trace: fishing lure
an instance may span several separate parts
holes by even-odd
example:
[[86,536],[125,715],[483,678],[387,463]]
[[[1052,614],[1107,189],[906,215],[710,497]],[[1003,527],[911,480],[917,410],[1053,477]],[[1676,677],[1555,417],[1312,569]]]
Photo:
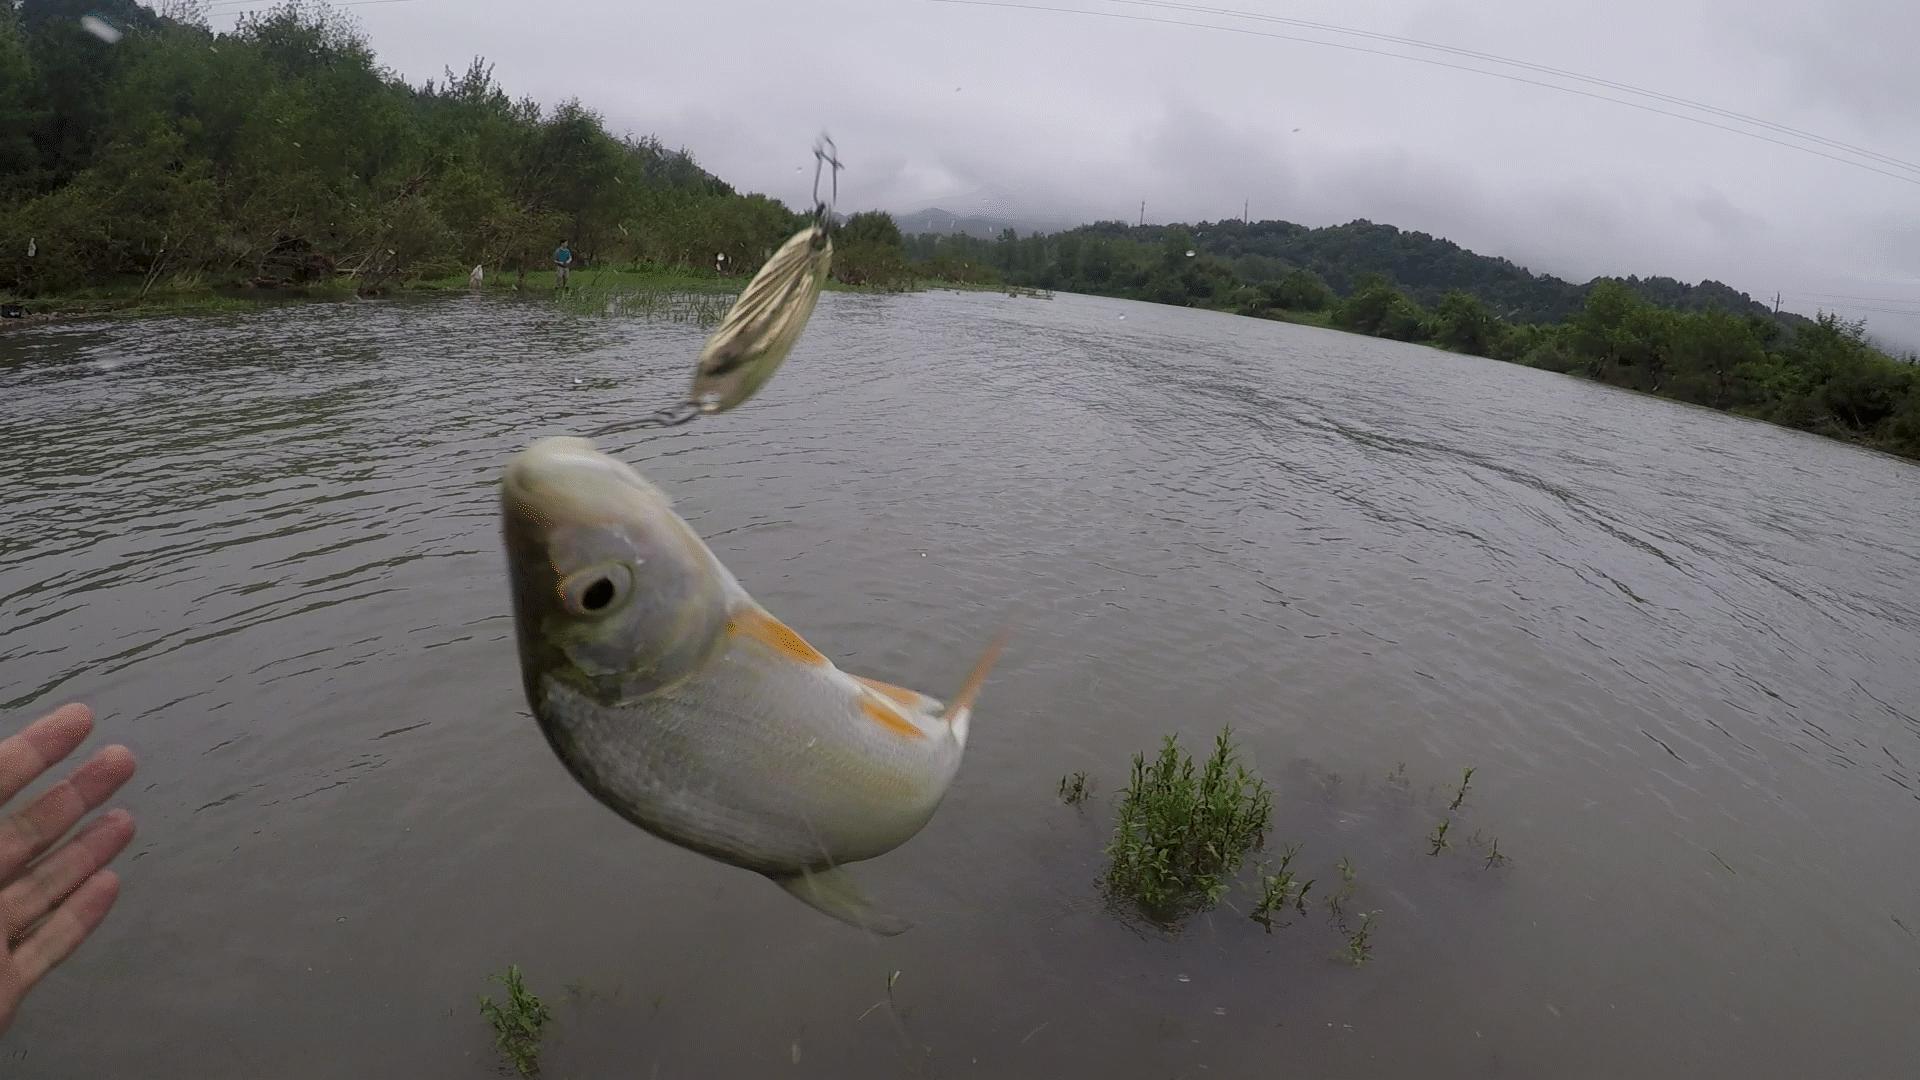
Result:
[[[697,362],[687,399],[638,420],[612,425],[592,433],[595,437],[636,428],[680,426],[702,415],[730,411],[757,393],[770,379],[793,348],[813,312],[830,269],[833,251],[830,231],[837,194],[837,174],[843,167],[831,138],[823,135],[815,146],[816,168],[813,221],[786,241],[748,283],[714,333],[707,340]],[[819,199],[822,174],[830,168],[829,199]]]

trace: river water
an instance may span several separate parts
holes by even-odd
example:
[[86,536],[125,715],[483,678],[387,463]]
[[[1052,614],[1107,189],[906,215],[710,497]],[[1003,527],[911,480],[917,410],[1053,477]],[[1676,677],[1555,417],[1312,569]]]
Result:
[[[556,1013],[544,1060],[550,1077],[1913,1076],[1920,1036],[1920,467],[1829,441],[1519,367],[1307,328],[1086,297],[828,295],[782,375],[740,412],[616,445],[660,484],[759,600],[852,670],[948,695],[1009,613],[1018,631],[981,704],[963,771],[933,824],[899,850],[856,869],[877,902],[918,925],[886,941],[829,922],[760,879],[662,844],[621,822],[571,782],[529,721],[518,681],[493,487],[505,456],[540,435],[580,432],[672,401],[705,332],[690,322],[594,319],[496,297],[309,307],[236,315],[48,325],[0,334],[0,721],[9,729],[65,699],[87,700],[142,763],[125,799],[140,821],[119,906],[95,940],[35,994],[0,1047],[0,1076],[26,1078],[483,1077],[498,1061],[474,1004],[490,973],[517,963]],[[1355,909],[1379,911],[1370,963],[1352,968],[1323,909],[1269,934],[1245,917],[1246,890],[1169,935],[1122,917],[1101,898],[1101,851],[1130,755],[1174,731],[1196,749],[1225,723],[1276,790],[1276,834],[1325,892],[1341,855],[1356,867]],[[1475,777],[1439,856],[1426,842],[1468,765]],[[1067,807],[1055,787],[1075,769],[1091,774],[1094,800]]]

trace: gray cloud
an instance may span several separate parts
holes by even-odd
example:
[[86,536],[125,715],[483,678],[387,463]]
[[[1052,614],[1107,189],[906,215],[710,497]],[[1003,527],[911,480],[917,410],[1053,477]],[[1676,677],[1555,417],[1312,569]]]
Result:
[[[813,133],[831,129],[850,165],[842,181],[842,206],[1132,219],[1145,198],[1150,221],[1232,217],[1250,199],[1254,215],[1325,225],[1360,217],[1443,236],[1474,249],[1577,280],[1601,273],[1710,277],[1810,312],[1823,297],[1859,296],[1871,301],[1829,301],[1891,340],[1920,346],[1920,229],[1911,214],[1920,186],[1692,123],[1554,90],[1360,52],[1245,34],[1127,20],[902,0],[711,0],[695,5],[633,5],[622,0],[572,0],[529,17],[525,0],[428,0],[353,8],[385,62],[416,81],[481,53],[509,89],[550,103],[576,94],[620,128],[661,134],[737,185],[801,204],[809,195]],[[1907,0],[1626,0],[1577,7],[1520,0],[1382,0],[1360,7],[1336,0],[1207,0],[1207,6],[1281,13],[1521,58],[1700,100],[1920,163],[1920,111],[1912,106],[1909,52],[1920,36],[1920,5]],[[1281,26],[1097,0],[1032,0],[1143,17],[1203,22],[1374,48],[1394,47]]]

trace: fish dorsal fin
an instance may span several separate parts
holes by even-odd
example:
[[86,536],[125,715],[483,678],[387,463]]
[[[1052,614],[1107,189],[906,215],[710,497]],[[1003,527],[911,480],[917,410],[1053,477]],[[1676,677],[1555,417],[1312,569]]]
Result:
[[1011,634],[1011,624],[1002,627],[989,642],[959,691],[948,705],[944,715],[957,741],[964,746],[967,737],[972,707],[980,692],[990,671]]

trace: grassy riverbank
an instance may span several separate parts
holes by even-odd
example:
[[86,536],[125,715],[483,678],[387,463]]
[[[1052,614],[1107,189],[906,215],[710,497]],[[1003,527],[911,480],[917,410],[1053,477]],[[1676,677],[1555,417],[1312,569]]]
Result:
[[[198,313],[242,312],[289,304],[351,301],[360,295],[351,281],[272,288],[250,288],[236,279],[215,284],[202,281],[150,285],[138,280],[120,283],[102,283],[49,296],[21,297],[0,290],[0,305],[19,304],[26,318],[0,320],[0,330],[52,320],[105,316],[153,316]],[[524,280],[509,271],[484,275],[484,293],[546,298],[576,309],[597,309],[604,302],[668,296],[712,296],[721,309],[746,286],[747,278],[668,267],[646,266],[575,271],[566,290],[559,289],[550,270],[527,274]],[[828,281],[826,291],[860,293],[894,293],[938,290],[995,291],[998,285],[915,278],[883,285]],[[471,289],[467,274],[450,274],[389,284],[373,297],[465,293]]]

